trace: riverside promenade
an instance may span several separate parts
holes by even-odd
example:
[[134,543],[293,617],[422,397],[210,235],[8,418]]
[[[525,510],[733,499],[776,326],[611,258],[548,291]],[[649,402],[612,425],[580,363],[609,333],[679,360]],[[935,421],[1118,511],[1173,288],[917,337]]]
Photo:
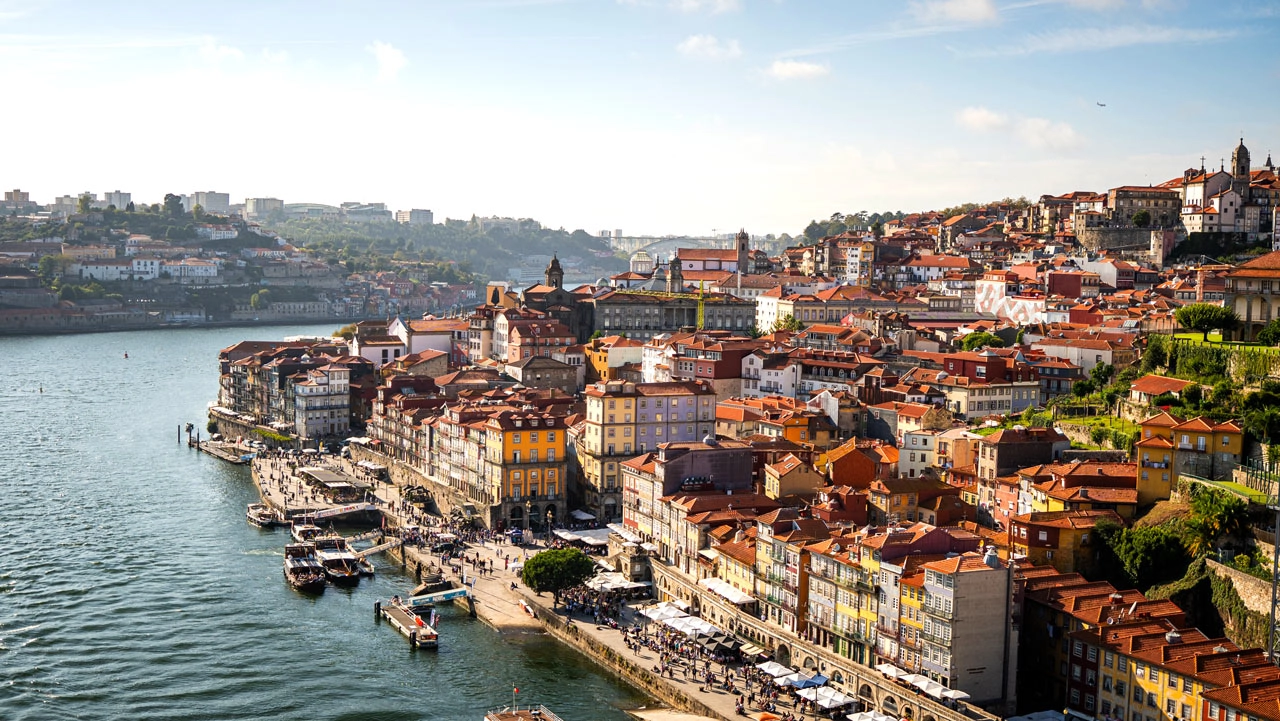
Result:
[[[545,549],[545,539],[535,538],[531,545],[512,545],[503,537],[492,537],[480,532],[447,562],[427,546],[399,548],[400,559],[410,574],[438,569],[449,579],[470,589],[477,617],[508,638],[545,633],[571,646],[657,700],[703,719],[726,721],[743,718],[735,713],[737,695],[680,674],[662,675],[654,670],[661,660],[655,652],[645,647],[628,648],[622,631],[567,615],[563,609],[552,609],[552,594],[536,594],[522,584],[518,573],[510,567]],[[371,483],[365,502],[375,503],[390,529],[414,524],[438,533],[452,530],[444,523],[450,512],[443,494],[435,494],[443,517],[426,513],[402,498],[402,485],[374,480],[352,460],[323,455],[300,460],[296,457],[270,457],[255,459],[254,478],[268,504],[297,513],[301,509],[319,510],[340,505],[326,502],[290,472],[289,464],[336,469]],[[974,707],[946,708],[866,667],[846,667],[844,691],[860,699],[863,707],[884,708],[891,696],[906,716],[923,721],[994,721],[995,717]],[[624,629],[646,623],[635,604],[625,604],[619,622]],[[800,713],[779,695],[777,715],[788,712],[801,719],[831,718],[813,713]],[[738,689],[745,691],[745,680],[735,667],[731,671]],[[747,707],[748,717],[755,718],[761,713],[756,705]],[[754,617],[743,616],[740,623],[760,624]],[[477,573],[482,562],[487,569],[492,562],[492,573]],[[532,616],[520,605],[522,600],[534,611]],[[724,670],[716,664],[714,669],[719,676]]]

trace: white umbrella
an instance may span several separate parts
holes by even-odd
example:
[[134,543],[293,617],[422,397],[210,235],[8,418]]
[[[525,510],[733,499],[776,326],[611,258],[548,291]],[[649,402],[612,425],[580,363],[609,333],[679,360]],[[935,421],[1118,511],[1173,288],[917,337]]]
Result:
[[890,678],[897,678],[904,673],[901,669],[891,664],[883,663],[876,666],[874,668]]
[[756,665],[756,668],[776,679],[793,673],[793,670],[774,661],[770,661]]
[[776,682],[780,685],[787,686],[796,685],[803,681],[807,681],[811,679],[811,675],[798,671],[776,679]]
[[941,693],[947,689],[935,680],[927,679],[914,681],[913,684],[929,695],[940,699]]
[[914,685],[919,681],[924,680],[929,680],[928,677],[919,674],[909,673],[898,676],[897,680],[906,683]]
[[895,718],[875,711],[865,711],[858,713],[850,714],[845,717],[851,721],[899,721]]
[[970,698],[970,694],[956,689],[947,688],[941,692],[942,697],[955,700],[961,700]]
[[816,689],[816,695],[815,699],[818,705],[825,709],[835,708],[853,703],[856,699],[829,687],[821,687]]
[[656,606],[642,610],[641,613],[652,620],[657,621],[664,621],[669,619],[680,618],[688,615],[673,606],[664,606],[660,604]]
[[816,701],[818,697],[818,691],[823,687],[813,687],[799,690],[796,695],[807,700]]

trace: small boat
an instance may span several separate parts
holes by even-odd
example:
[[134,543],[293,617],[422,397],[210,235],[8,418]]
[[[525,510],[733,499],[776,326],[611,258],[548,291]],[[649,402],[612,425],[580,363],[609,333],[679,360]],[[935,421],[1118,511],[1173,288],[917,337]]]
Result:
[[316,538],[324,533],[323,529],[316,525],[305,523],[295,523],[291,525],[291,537],[298,543],[308,543],[313,542]]
[[524,705],[516,705],[513,701],[512,705],[489,710],[484,717],[483,721],[563,721],[560,717],[548,708],[540,704]]
[[414,608],[406,604],[398,596],[392,598],[390,602],[376,604],[376,608],[381,616],[389,621],[396,630],[408,638],[412,648],[425,648],[434,649],[438,647],[438,633]]
[[264,503],[252,503],[247,505],[246,517],[249,522],[261,528],[272,528],[283,524],[283,520],[277,511]]
[[311,593],[323,592],[326,585],[326,576],[325,569],[316,558],[314,548],[311,544],[290,544],[285,546],[284,569],[284,574],[290,586],[299,591]]
[[325,534],[314,537],[315,554],[331,584],[342,586],[352,586],[358,584],[361,574],[359,560],[351,550],[344,536],[336,534]]

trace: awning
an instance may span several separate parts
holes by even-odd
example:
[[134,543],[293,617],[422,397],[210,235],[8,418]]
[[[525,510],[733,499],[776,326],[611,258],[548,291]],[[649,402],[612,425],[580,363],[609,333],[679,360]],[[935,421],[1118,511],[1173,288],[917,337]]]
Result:
[[757,600],[751,595],[746,593],[726,582],[720,579],[714,578],[704,578],[699,581],[699,585],[717,594],[736,605],[751,603]]
[[891,664],[883,663],[875,666],[875,669],[892,679],[896,679],[908,673]]
[[663,621],[669,619],[683,617],[688,615],[682,610],[667,602],[663,602],[644,609],[639,612],[654,621]]
[[574,509],[570,514],[574,519],[584,521],[596,519],[594,515],[586,511],[578,509]]
[[768,675],[778,678],[792,674],[794,670],[788,667],[773,661],[757,664],[756,668]]
[[588,530],[572,531],[565,529],[556,529],[552,532],[561,539],[569,541],[577,541],[596,546],[603,546],[608,544],[608,529],[592,529]]
[[766,654],[766,650],[758,646],[751,644],[745,644],[741,649],[741,653],[745,656],[758,656]]
[[610,523],[606,528],[622,537],[625,541],[637,543],[641,543],[643,539],[636,533],[632,530],[619,523]]

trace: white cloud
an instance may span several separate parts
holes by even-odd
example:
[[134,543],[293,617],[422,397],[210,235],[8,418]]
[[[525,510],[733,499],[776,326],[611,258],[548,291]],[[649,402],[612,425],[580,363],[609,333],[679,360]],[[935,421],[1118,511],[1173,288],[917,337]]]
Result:
[[719,14],[739,10],[741,6],[740,0],[670,0],[670,6],[682,12],[690,13],[707,11],[713,14]]
[[740,57],[742,53],[738,40],[720,41],[717,37],[707,34],[697,34],[689,37],[677,45],[677,50],[682,54],[693,57],[701,57],[713,59],[727,59]]
[[1022,142],[1031,147],[1059,150],[1072,148],[1079,144],[1080,138],[1072,127],[1064,122],[1055,122],[1042,118],[1021,118],[1015,125],[1015,134]]
[[910,3],[909,7],[911,12],[918,20],[928,22],[942,21],[975,24],[994,22],[999,19],[999,12],[993,0],[917,0]]
[[199,53],[202,58],[211,63],[217,63],[225,61],[233,61],[243,59],[244,55],[242,51],[234,47],[217,43],[215,39],[211,37],[206,37],[202,41],[199,47]]
[[1008,126],[1008,117],[990,110],[984,107],[966,107],[957,113],[956,120],[963,127],[979,132],[987,132]]
[[961,55],[980,56],[1015,56],[1042,53],[1063,53],[1100,51],[1132,46],[1170,44],[1194,44],[1212,42],[1235,37],[1237,31],[1202,28],[1195,29],[1163,26],[1129,25],[1107,28],[1071,28],[1029,35],[1011,45],[975,51],[961,51]]
[[365,49],[374,54],[378,67],[377,78],[379,82],[385,83],[394,81],[400,72],[408,63],[407,59],[402,51],[391,45],[380,41],[376,41]]
[[782,80],[815,78],[829,74],[831,68],[822,64],[793,60],[775,60],[767,70],[767,74],[774,78]]
[[961,126],[977,133],[991,133],[1012,130],[1013,136],[1030,148],[1060,150],[1074,147],[1079,144],[1080,138],[1073,128],[1065,122],[1055,122],[1044,118],[1024,117],[1013,118],[980,106],[969,106],[956,113],[955,120]]

